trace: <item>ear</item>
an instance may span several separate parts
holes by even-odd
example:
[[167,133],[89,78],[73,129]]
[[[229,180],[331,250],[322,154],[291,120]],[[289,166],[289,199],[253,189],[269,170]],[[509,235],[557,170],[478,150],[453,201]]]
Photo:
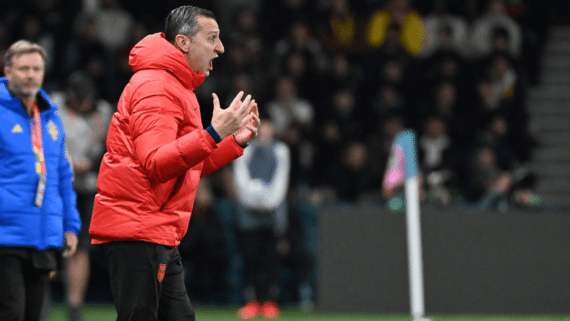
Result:
[[187,37],[187,36],[180,34],[178,34],[175,38],[175,42],[177,47],[184,53],[188,53],[191,42],[190,38]]

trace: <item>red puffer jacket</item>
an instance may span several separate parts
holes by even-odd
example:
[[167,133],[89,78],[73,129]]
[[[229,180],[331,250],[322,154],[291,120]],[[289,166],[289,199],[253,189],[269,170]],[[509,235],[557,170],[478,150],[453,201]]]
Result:
[[230,135],[217,145],[202,125],[199,106],[193,90],[204,81],[205,76],[192,70],[188,65],[182,53],[165,39],[161,32],[144,38],[131,51],[129,61],[131,69],[135,72],[122,94],[108,132],[106,153],[100,168],[98,188],[89,231],[94,244],[120,240],[135,240],[155,243],[173,247],[178,245],[187,231],[196,192],[200,178],[222,167],[243,154],[243,150]]

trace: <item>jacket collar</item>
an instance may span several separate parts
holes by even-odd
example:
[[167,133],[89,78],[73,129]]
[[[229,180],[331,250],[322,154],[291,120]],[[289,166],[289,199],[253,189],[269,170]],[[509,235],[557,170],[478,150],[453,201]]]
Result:
[[[6,77],[0,77],[0,104],[15,111],[19,111],[23,110],[27,114],[25,107],[22,102],[20,98],[11,92],[8,87],[8,81]],[[37,101],[40,112],[48,111],[52,112],[58,109],[58,108],[49,98],[48,94],[41,88],[37,95]]]

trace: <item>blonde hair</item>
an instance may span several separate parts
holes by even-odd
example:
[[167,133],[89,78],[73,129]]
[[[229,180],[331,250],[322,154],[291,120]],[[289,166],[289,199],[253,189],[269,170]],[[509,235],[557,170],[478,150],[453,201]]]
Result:
[[39,53],[45,62],[47,54],[45,49],[41,46],[35,43],[33,43],[27,40],[19,40],[11,45],[7,50],[4,56],[4,66],[9,67],[12,65],[12,61],[14,57],[24,54],[31,53]]

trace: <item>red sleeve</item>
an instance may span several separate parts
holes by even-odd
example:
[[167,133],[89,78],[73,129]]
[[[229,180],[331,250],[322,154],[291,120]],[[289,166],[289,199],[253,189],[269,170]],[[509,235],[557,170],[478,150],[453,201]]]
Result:
[[145,170],[150,179],[157,182],[164,182],[183,174],[190,168],[204,161],[212,152],[216,148],[216,144],[205,130],[199,130],[193,131],[177,139],[177,135],[180,123],[183,119],[183,111],[180,103],[174,95],[170,95],[162,82],[151,82],[142,85],[136,92],[147,93],[143,96],[139,96],[132,108],[129,124],[136,156],[141,165]]
[[217,147],[204,162],[204,166],[201,173],[201,178],[223,167],[243,154],[244,149],[238,145],[233,135],[229,135],[220,142]]

